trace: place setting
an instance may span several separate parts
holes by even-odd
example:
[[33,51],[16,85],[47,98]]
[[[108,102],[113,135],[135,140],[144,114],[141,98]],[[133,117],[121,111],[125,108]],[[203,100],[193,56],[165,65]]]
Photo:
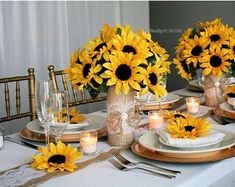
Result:
[[[200,118],[195,118],[192,114],[187,113],[164,111],[162,115],[163,116],[161,120],[157,119],[153,122],[153,118],[149,117],[149,123],[151,131],[145,133],[139,137],[138,141],[133,144],[131,148],[134,153],[140,156],[154,160],[162,161],[166,162],[185,163],[197,163],[210,162],[219,160],[234,156],[234,151],[232,147],[235,143],[235,139],[234,134],[230,132],[217,127],[213,127],[206,119]],[[154,125],[151,123],[155,123]]]

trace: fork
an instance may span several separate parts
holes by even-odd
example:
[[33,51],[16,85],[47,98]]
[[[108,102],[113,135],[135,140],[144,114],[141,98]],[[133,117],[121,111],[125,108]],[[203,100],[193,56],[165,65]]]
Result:
[[165,168],[158,166],[145,162],[132,162],[128,160],[120,154],[118,153],[113,155],[121,162],[126,165],[131,166],[136,166],[140,164],[150,166],[154,168],[156,168],[162,171],[168,172],[172,174],[182,173],[180,172],[182,171],[173,170],[166,168]]
[[120,170],[125,171],[137,169],[149,172],[155,175],[156,175],[168,178],[175,178],[176,176],[171,174],[163,173],[159,171],[155,171],[153,170],[140,167],[134,166],[128,166],[123,164],[112,158],[108,160],[110,161],[109,162],[113,165]]

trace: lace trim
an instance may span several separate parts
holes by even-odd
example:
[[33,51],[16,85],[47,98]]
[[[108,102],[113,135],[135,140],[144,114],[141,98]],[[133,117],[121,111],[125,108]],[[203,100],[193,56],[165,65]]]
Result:
[[[16,169],[9,170],[0,175],[0,182],[1,186],[8,187],[17,186],[21,186],[25,184],[29,181],[43,176],[47,174],[47,172],[41,170],[37,170],[31,167],[30,164],[25,164]],[[77,164],[78,163],[81,163],[91,159],[95,158],[102,153],[110,151],[112,147],[110,146],[105,142],[98,142],[97,145],[97,151],[94,153],[90,155],[84,155],[82,159],[78,160]]]

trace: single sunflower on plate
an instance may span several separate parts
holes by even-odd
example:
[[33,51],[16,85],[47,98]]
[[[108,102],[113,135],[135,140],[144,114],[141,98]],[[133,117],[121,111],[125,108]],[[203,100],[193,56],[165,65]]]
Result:
[[74,107],[70,108],[69,114],[70,116],[70,123],[78,123],[83,121],[87,118],[82,114],[81,115],[78,111],[77,112],[75,107]]
[[121,90],[123,91],[126,96],[130,88],[132,88],[137,91],[140,91],[141,87],[140,86],[140,82],[144,79],[144,75],[145,71],[140,65],[143,61],[134,60],[132,54],[125,53],[121,52],[120,52],[110,57],[110,64],[109,62],[104,64],[103,66],[108,69],[101,75],[102,78],[107,79],[107,86],[114,86],[115,84],[115,94],[119,94]]
[[[102,69],[102,68],[101,64],[96,64],[96,62],[92,60],[86,51],[83,51],[79,53],[79,55],[76,53],[74,53],[71,57],[72,61],[71,62],[71,67],[65,70],[66,73],[68,73],[69,77],[73,84],[75,88],[79,87],[79,90],[83,90],[88,84],[93,87],[93,85],[91,82],[91,80],[93,80],[98,83],[100,84],[104,81],[102,79],[98,74]],[[77,60],[74,59],[77,58]],[[76,63],[73,62],[76,61]]]
[[180,118],[176,118],[175,121],[171,121],[167,126],[167,130],[171,135],[174,138],[188,138],[195,139],[195,138],[203,136],[207,136],[209,133],[211,126],[207,120],[200,118],[192,119],[194,118],[187,118],[185,119],[181,117]]
[[147,68],[147,71],[145,75],[145,79],[144,79],[143,83],[145,86],[141,91],[141,95],[146,93],[149,91],[153,92],[157,99],[160,97],[160,98],[165,95],[167,94],[166,87],[165,83],[163,79],[164,79],[163,75],[166,71],[165,68],[161,68],[160,66],[162,65],[159,63],[157,63],[154,65],[149,64]]
[[60,140],[56,146],[54,143],[50,143],[48,148],[44,147],[40,147],[39,149],[40,153],[36,155],[33,156],[32,167],[36,168],[40,170],[47,170],[48,172],[52,172],[56,170],[64,171],[68,171],[72,172],[77,166],[74,162],[82,157],[82,153],[78,152],[77,148],[73,148],[69,145],[65,146]]
[[210,40],[201,38],[196,35],[195,35],[193,39],[188,39],[185,43],[185,48],[182,52],[182,58],[185,59],[186,59],[186,63],[188,64],[192,63],[194,65],[195,69],[202,60],[203,52],[208,45]]
[[177,118],[190,119],[194,119],[194,118],[193,116],[183,112],[175,111],[171,111],[165,110],[164,113],[164,119],[169,122],[174,121],[176,121]]
[[189,65],[187,64],[185,58],[183,61],[183,59],[181,60],[177,58],[175,58],[174,57],[173,62],[176,66],[176,69],[178,69],[178,74],[180,74],[182,78],[187,79],[185,80],[190,80],[192,79],[192,75],[189,68]]
[[229,61],[230,57],[229,52],[230,51],[226,49],[222,49],[219,47],[217,47],[213,46],[215,47],[210,47],[210,49],[205,51],[205,54],[202,60],[202,62],[200,66],[203,68],[203,72],[205,76],[211,74],[215,76],[222,76],[222,73],[226,73],[229,72],[229,68],[231,63]]
[[149,45],[147,41],[143,39],[139,36],[135,34],[131,31],[130,31],[126,33],[122,31],[121,35],[117,35],[113,38],[112,42],[114,49],[112,53],[114,54],[118,52],[118,53],[121,52],[128,54],[132,54],[134,60],[140,60],[144,62],[142,63],[147,63],[146,58],[147,58],[153,55],[152,54],[148,49],[148,45]]

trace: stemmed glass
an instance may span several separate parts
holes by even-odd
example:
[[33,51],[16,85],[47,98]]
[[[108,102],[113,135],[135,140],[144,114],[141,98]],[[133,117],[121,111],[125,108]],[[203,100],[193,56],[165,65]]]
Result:
[[[166,89],[167,81],[167,75],[165,74],[166,75],[162,75],[162,81],[161,86],[165,89]],[[165,95],[158,99],[159,106],[159,110],[161,110],[161,102],[165,100],[167,96],[167,94],[165,94]]]
[[49,143],[49,123],[51,119],[52,116],[51,111],[51,101],[50,99],[52,91],[52,84],[50,81],[46,80],[37,80],[35,83],[35,102],[36,110],[38,118],[42,125],[44,129],[45,135],[45,142],[47,147]]
[[147,93],[143,95],[141,95],[137,92],[135,97],[134,98],[135,104],[137,108],[137,110],[139,114],[141,119],[145,118],[144,117],[144,111],[143,113],[144,106],[148,101],[150,94],[151,93]]
[[62,92],[56,92],[52,93],[51,99],[52,103],[52,120],[50,124],[50,131],[55,137],[55,141],[57,144],[62,135],[66,129],[70,121],[69,112],[69,107],[68,96],[66,92],[64,91],[60,91]]

